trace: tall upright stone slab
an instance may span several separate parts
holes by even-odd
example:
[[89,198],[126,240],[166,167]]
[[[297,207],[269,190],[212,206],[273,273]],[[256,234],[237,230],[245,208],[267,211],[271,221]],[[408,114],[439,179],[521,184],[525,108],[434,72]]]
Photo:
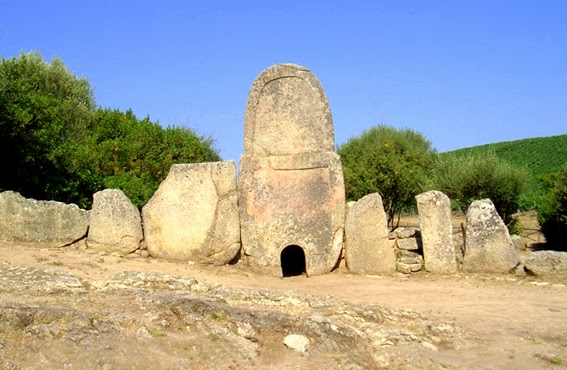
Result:
[[236,189],[236,169],[233,160],[223,162],[184,164],[172,165],[168,175],[142,210],[144,236],[149,254],[154,257],[179,260],[186,260],[221,265],[230,262],[237,254],[240,249],[240,233]]
[[384,209],[381,196],[377,193],[373,193],[362,198],[348,207],[346,216],[345,229],[345,255],[347,267],[352,273],[375,274],[393,273],[396,269],[396,259],[393,242],[388,237],[389,232],[388,227],[387,216]]
[[244,257],[251,265],[265,269],[274,274],[284,274],[288,265],[303,264],[305,272],[309,275],[321,274],[330,271],[336,264],[341,253],[344,228],[345,196],[342,168],[339,157],[334,152],[334,133],[330,109],[324,92],[318,80],[308,69],[297,65],[285,64],[271,67],[260,74],[251,87],[245,116],[244,143],[245,152],[240,159],[239,193],[239,206]]
[[506,226],[498,214],[490,198],[473,202],[467,211],[466,220],[466,228],[465,253],[463,263],[463,269],[468,272],[507,273],[511,271],[520,261],[518,253],[515,248]]
[[442,192],[433,190],[416,196],[417,206],[419,216],[424,260],[426,270],[434,273],[447,274],[455,273],[457,270],[457,262],[453,239],[452,224],[451,205],[449,197]]

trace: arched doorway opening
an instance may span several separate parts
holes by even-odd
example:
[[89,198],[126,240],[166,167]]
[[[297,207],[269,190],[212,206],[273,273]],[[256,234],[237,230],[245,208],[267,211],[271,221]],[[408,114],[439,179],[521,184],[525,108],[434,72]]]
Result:
[[300,246],[296,245],[290,245],[282,250],[280,258],[281,262],[282,273],[283,277],[300,276],[304,273],[306,273],[306,262],[304,250]]

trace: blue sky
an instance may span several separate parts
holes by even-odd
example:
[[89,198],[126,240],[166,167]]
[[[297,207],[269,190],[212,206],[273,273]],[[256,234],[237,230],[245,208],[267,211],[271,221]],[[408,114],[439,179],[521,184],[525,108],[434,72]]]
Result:
[[47,61],[56,55],[78,76],[88,78],[99,106],[124,110],[131,108],[140,118],[147,116],[163,125],[178,125],[194,128],[198,133],[214,137],[223,159],[238,159],[243,150],[243,122],[248,91],[256,76],[267,67],[280,63],[297,63],[309,68],[320,80],[329,100],[334,119],[336,144],[341,144],[376,124],[384,123],[399,128],[410,128],[422,133],[439,152],[494,142],[567,133],[567,0],[542,0],[362,1],[167,1],[8,1],[0,0],[0,56],[10,58],[31,50],[39,51]]

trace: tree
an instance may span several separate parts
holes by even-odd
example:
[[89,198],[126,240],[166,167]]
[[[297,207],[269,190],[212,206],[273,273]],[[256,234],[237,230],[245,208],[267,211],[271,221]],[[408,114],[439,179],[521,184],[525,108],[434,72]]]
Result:
[[546,201],[538,205],[538,220],[541,226],[541,230],[545,237],[548,245],[552,248],[563,251],[567,251],[567,164],[565,164],[560,172],[551,176],[547,180],[547,194]]
[[518,209],[521,194],[527,182],[528,173],[523,169],[516,167],[501,159],[493,152],[479,154],[470,154],[466,156],[456,156],[450,153],[440,155],[432,172],[430,187],[442,191],[454,201],[460,209],[466,210],[474,200],[490,198],[500,215],[510,228],[514,221],[512,216]]
[[75,77],[64,65],[60,59],[55,58],[47,64],[38,53],[28,53],[12,59],[0,59],[0,166],[2,173],[0,180],[0,191],[15,190],[27,197],[56,200],[68,203],[75,203],[84,208],[91,206],[93,193],[104,188],[120,188],[139,207],[144,205],[165,177],[172,163],[186,163],[221,160],[210,138],[199,136],[189,129],[178,127],[164,128],[146,118],[139,121],[131,111],[121,112],[117,110],[96,108],[88,80]]
[[41,199],[73,200],[81,191],[82,177],[89,174],[80,171],[74,172],[77,168],[75,151],[77,143],[88,138],[94,104],[92,91],[86,79],[77,78],[68,70],[60,59],[55,58],[49,63],[45,62],[38,53],[27,53],[11,59],[0,58],[0,166],[3,172],[0,181],[0,190],[15,190],[26,196]]
[[424,190],[426,172],[432,166],[436,153],[431,144],[424,136],[410,129],[399,130],[386,125],[378,125],[362,133],[360,137],[352,138],[338,148],[337,152],[341,157],[345,180],[346,196],[348,200],[356,200],[370,193],[379,192],[382,197],[389,222],[393,227],[394,215],[399,215],[403,208],[413,204],[415,195]]
[[150,121],[149,118],[139,119],[129,110],[125,112],[109,109],[97,109],[93,125],[93,150],[96,154],[96,173],[100,174],[104,188],[121,188],[136,206],[141,207],[146,203],[166,176],[172,164],[177,163],[191,163],[213,161],[219,161],[220,157],[214,148],[212,139],[199,136],[188,128],[176,127],[163,128],[158,124]]

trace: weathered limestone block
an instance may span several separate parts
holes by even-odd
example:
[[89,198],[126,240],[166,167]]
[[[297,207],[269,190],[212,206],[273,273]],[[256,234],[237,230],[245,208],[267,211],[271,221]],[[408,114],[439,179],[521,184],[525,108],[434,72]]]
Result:
[[377,193],[373,193],[365,196],[348,208],[346,217],[345,228],[345,239],[346,261],[349,271],[356,273],[373,274],[393,273],[396,269],[396,257],[392,241],[388,239],[388,232],[387,217],[383,205],[381,196]]
[[304,249],[307,275],[314,275],[329,272],[336,264],[341,253],[344,230],[344,187],[342,169],[338,155],[331,152],[305,155],[258,158],[242,156],[240,164],[239,191],[240,218],[242,233],[243,252],[251,263],[275,274],[281,274],[280,264],[282,251],[290,245],[296,245]]
[[66,204],[54,201],[40,201],[25,198],[15,192],[8,191],[0,193],[0,241],[31,244],[41,247],[62,247],[70,244],[86,236],[89,225],[89,212],[73,204]]
[[419,217],[425,267],[426,270],[433,273],[448,274],[457,272],[457,262],[453,240],[451,206],[450,200],[444,193],[433,190],[416,196]]
[[520,261],[518,253],[514,246],[506,226],[498,214],[490,198],[473,202],[469,208],[466,217],[466,241],[463,265],[464,270],[470,272],[507,273],[511,271]]
[[143,238],[141,219],[139,211],[122,191],[118,189],[105,189],[94,194],[92,208],[90,214],[90,224],[87,241],[88,248],[116,251],[126,254],[130,253],[140,248],[140,243]]
[[[244,143],[245,152],[240,161],[239,192],[239,203],[242,240],[244,256],[251,266],[258,267],[274,274],[284,274],[285,264],[304,264],[304,271],[309,275],[322,274],[334,268],[340,256],[344,231],[344,182],[340,159],[334,152],[334,133],[331,114],[327,99],[319,82],[309,70],[297,65],[285,64],[271,67],[261,73],[251,87],[245,116]],[[286,261],[292,249],[294,261]]]
[[525,263],[525,269],[537,276],[567,276],[567,252],[549,251],[536,251],[528,254]]
[[240,232],[236,188],[236,170],[233,160],[210,163],[180,164],[172,165],[167,177],[161,184],[150,200],[142,210],[144,236],[149,254],[154,257],[219,264],[225,264],[234,259],[240,249]]

